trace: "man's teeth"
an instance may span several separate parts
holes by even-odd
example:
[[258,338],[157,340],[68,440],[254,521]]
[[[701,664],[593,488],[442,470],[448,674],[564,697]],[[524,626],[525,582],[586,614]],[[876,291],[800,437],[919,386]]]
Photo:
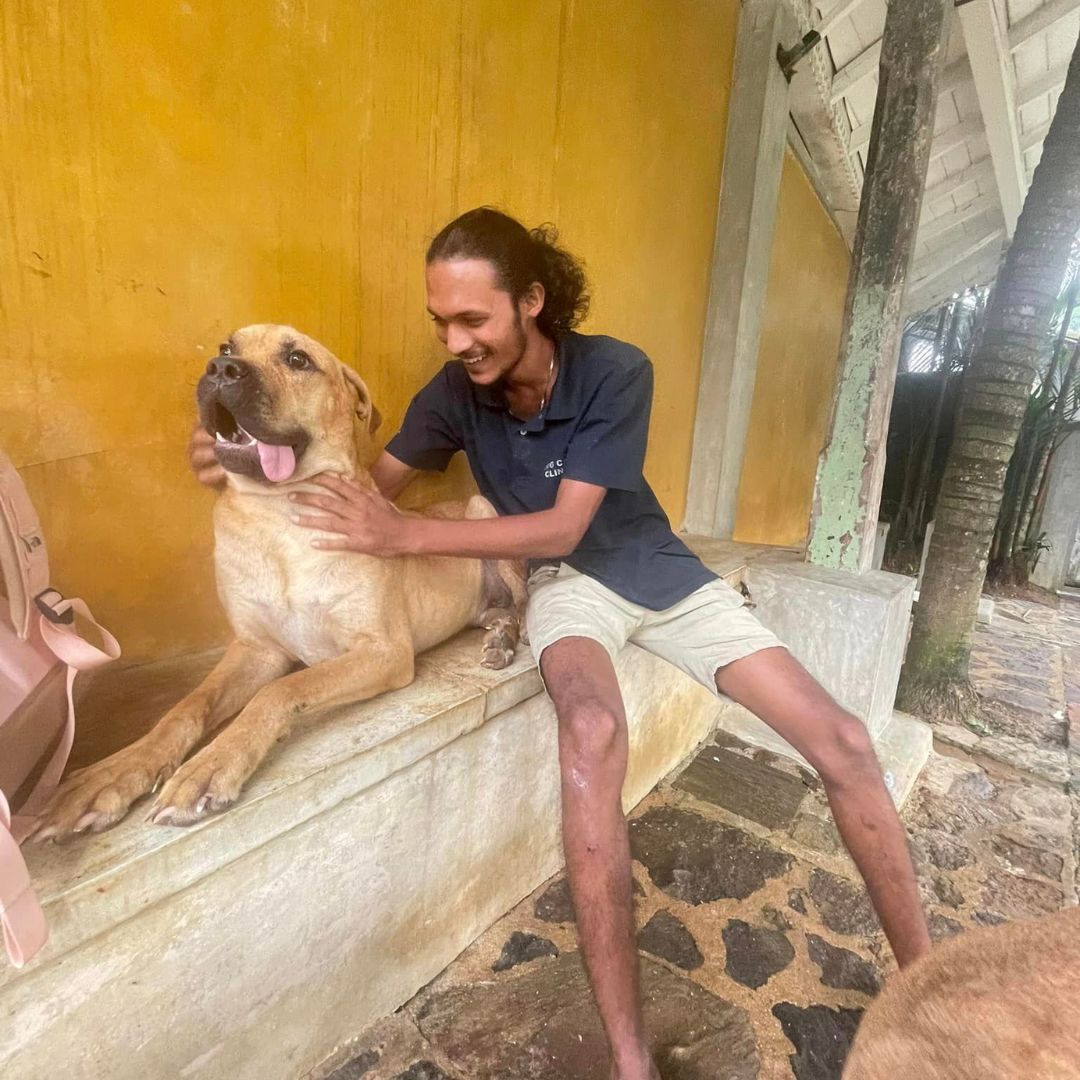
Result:
[[463,362],[467,365],[474,365],[487,356],[487,354],[485,353],[474,357],[463,357]]

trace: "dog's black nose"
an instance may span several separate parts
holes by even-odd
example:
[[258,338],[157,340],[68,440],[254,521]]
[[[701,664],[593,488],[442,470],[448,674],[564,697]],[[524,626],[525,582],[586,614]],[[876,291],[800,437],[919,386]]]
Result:
[[248,376],[252,370],[250,364],[235,357],[219,355],[208,362],[205,373],[212,378],[224,383],[236,382]]

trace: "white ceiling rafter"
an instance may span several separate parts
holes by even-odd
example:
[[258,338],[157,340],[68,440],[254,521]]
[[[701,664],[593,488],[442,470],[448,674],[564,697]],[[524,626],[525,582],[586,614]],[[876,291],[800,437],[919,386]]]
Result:
[[968,0],[957,8],[985,128],[1007,232],[1011,236],[1022,207],[1027,185],[1019,139],[1012,70],[1006,34],[1001,26],[993,0]]
[[822,37],[826,37],[842,20],[850,16],[855,9],[865,2],[865,0],[839,0],[822,17],[816,28]]
[[1044,140],[1050,128],[1050,121],[1048,120],[1026,132],[1020,138],[1020,147],[1022,151],[1026,151],[1042,143]]
[[[1011,235],[1067,72],[1066,60],[1080,25],[1080,0],[945,0],[955,11],[946,60],[938,79],[938,130],[931,144],[929,184],[923,194],[916,262],[920,279],[908,292],[918,299],[966,284],[956,274],[994,272],[1003,236]],[[823,61],[818,94],[834,119],[831,137],[840,150],[838,158],[859,177],[870,140],[881,49],[881,31],[890,0],[809,0],[805,25],[816,28],[828,41],[818,52]]]
[[925,261],[914,265],[909,279],[911,291],[917,292],[947,274],[957,265],[981,255],[985,257],[991,246],[996,244],[998,250],[1005,235],[1005,229],[999,226],[975,237],[963,237],[948,247],[936,252]]
[[942,131],[936,135],[930,149],[930,159],[933,160],[964,144],[969,140],[984,133],[984,127],[980,117],[972,117]]
[[1080,8],[1080,0],[1049,0],[1027,16],[1011,26],[1008,32],[1008,46],[1013,52],[1030,39],[1050,28]]
[[830,98],[834,105],[851,92],[853,88],[867,79],[877,76],[881,52],[881,42],[879,39],[834,74]]
[[924,205],[932,205],[949,196],[970,183],[989,180],[993,175],[992,161],[987,157],[979,160],[924,191],[923,200]]
[[906,314],[914,314],[939,305],[955,293],[972,286],[986,284],[992,281],[996,274],[1000,256],[998,252],[981,252],[949,268],[948,272],[918,288],[910,288],[905,295],[904,307]]
[[997,208],[999,204],[995,193],[985,193],[978,196],[953,212],[933,218],[924,218],[920,224],[918,235],[918,242],[931,241],[962,225],[966,222]]
[[1047,70],[1042,76],[1018,86],[1016,90],[1016,104],[1017,110],[1044,95],[1059,88],[1064,84],[1068,69],[1068,62]]

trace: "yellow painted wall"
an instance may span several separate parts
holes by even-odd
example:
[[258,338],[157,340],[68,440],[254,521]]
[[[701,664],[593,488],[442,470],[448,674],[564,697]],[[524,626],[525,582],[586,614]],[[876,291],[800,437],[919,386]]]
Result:
[[[6,0],[0,7],[0,121],[5,138],[0,173],[0,337],[4,346],[0,442],[22,469],[45,523],[58,586],[85,596],[134,659],[211,645],[225,634],[212,585],[210,496],[186,474],[184,451],[200,369],[228,329],[256,320],[288,321],[317,337],[364,373],[392,432],[412,394],[443,361],[424,312],[422,256],[427,239],[451,216],[478,203],[496,203],[530,223],[553,219],[591,271],[595,302],[587,330],[609,332],[643,346],[656,362],[657,384],[647,473],[676,524],[683,514],[738,0],[540,0],[520,5],[498,0],[175,0]],[[466,483],[460,467],[442,489]]]
[[825,438],[832,399],[850,261],[847,248],[794,155],[787,150],[784,162],[748,438],[739,488],[734,539],[747,542],[789,545],[800,544],[807,535],[818,455]]

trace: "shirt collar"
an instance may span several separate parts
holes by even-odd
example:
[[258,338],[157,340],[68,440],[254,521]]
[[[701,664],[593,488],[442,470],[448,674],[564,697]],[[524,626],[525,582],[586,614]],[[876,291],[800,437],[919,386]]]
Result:
[[[568,333],[558,341],[558,373],[548,402],[542,415],[523,422],[529,430],[540,430],[546,420],[565,420],[576,416],[575,391],[577,385],[576,334]],[[480,404],[505,411],[507,407],[503,397],[488,386],[473,386],[473,391]]]

